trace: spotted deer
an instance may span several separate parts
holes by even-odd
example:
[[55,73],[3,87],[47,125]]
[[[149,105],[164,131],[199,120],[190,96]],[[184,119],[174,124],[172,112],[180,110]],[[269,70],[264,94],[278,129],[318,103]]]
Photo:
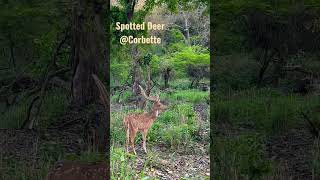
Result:
[[151,111],[152,112],[137,113],[129,114],[123,119],[123,123],[125,127],[126,135],[126,151],[129,152],[129,145],[130,143],[134,153],[135,155],[136,153],[134,143],[137,132],[141,132],[142,133],[143,143],[143,148],[145,152],[146,153],[147,153],[146,144],[146,140],[148,132],[153,123],[159,115],[159,114],[167,109],[167,106],[163,105],[160,101],[159,94],[155,97],[147,96],[143,88],[139,85],[140,90],[142,95],[144,98],[153,102],[153,107]]

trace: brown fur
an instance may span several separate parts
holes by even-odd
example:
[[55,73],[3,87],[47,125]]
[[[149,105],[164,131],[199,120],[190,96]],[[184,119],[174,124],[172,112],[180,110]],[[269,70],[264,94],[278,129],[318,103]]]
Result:
[[145,98],[154,102],[154,104],[151,112],[149,113],[136,113],[127,115],[124,119],[123,122],[126,132],[126,150],[128,153],[129,143],[133,149],[134,153],[136,154],[135,148],[134,146],[134,142],[137,132],[141,132],[142,133],[143,143],[143,148],[145,152],[147,152],[146,147],[146,140],[149,128],[150,128],[158,116],[160,112],[164,111],[167,107],[161,103],[159,97],[155,98],[156,97],[150,97],[146,96],[144,91],[141,86],[139,86],[142,94]]

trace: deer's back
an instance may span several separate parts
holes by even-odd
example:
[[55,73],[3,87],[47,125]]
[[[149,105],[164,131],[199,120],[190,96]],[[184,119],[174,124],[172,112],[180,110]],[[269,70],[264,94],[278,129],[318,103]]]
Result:
[[72,162],[61,162],[56,164],[54,168],[48,173],[46,180],[106,180],[108,179],[107,174],[108,171],[106,163],[102,163],[94,164],[90,163]]
[[126,127],[130,126],[138,130],[142,130],[147,129],[152,125],[153,119],[153,118],[146,113],[143,113],[139,114],[131,114],[125,117],[124,119],[124,123]]

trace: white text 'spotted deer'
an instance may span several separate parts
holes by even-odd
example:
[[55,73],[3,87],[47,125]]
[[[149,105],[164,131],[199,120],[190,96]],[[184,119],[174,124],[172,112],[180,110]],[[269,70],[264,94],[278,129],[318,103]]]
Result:
[[143,148],[145,152],[147,152],[146,147],[146,142],[147,134],[149,129],[152,125],[161,112],[167,109],[167,106],[163,105],[160,101],[159,95],[156,97],[147,96],[143,88],[139,85],[139,86],[142,96],[148,100],[152,101],[154,103],[151,112],[147,113],[137,113],[129,114],[124,118],[123,122],[125,127],[126,133],[126,150],[128,153],[129,149],[129,144],[131,144],[132,149],[133,147],[134,154],[136,154],[134,143],[137,132],[141,132],[142,133],[143,143]]

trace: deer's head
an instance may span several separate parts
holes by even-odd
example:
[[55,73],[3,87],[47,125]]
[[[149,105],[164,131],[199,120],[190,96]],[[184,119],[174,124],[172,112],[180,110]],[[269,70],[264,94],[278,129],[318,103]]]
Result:
[[151,96],[147,96],[143,88],[139,85],[140,90],[143,97],[153,102],[154,103],[152,111],[154,111],[156,114],[157,117],[159,113],[164,111],[167,110],[168,107],[165,105],[164,105],[160,102],[160,98],[159,94],[155,97]]

